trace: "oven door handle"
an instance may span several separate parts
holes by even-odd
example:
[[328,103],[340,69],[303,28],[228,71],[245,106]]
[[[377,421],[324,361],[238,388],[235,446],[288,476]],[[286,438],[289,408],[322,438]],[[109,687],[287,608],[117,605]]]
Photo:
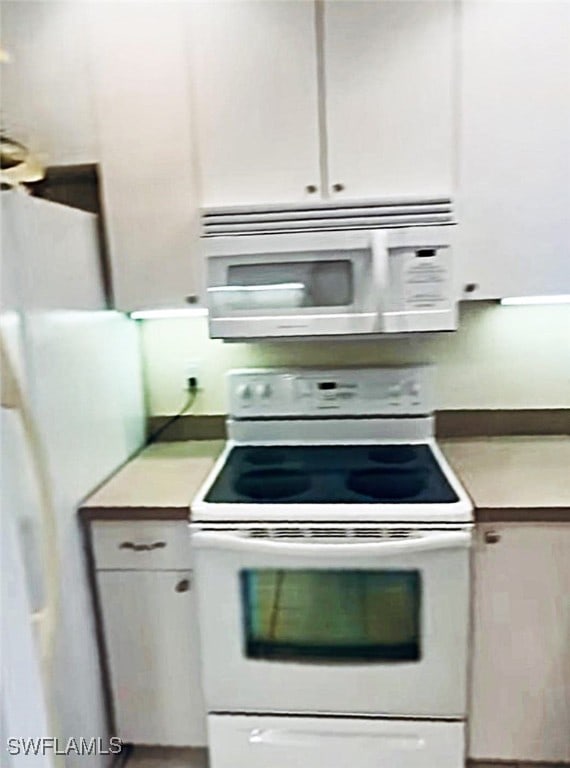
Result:
[[365,728],[361,730],[355,726],[348,732],[337,731],[335,732],[325,727],[321,729],[315,726],[309,729],[279,728],[255,728],[249,731],[248,740],[250,745],[300,746],[304,745],[312,746],[334,741],[340,745],[344,742],[363,738],[368,739],[373,739],[377,742],[384,742],[392,751],[420,751],[425,745],[424,739],[417,733],[404,734],[394,733],[371,733],[369,729]]
[[470,530],[448,532],[426,533],[407,539],[384,539],[343,542],[325,543],[316,539],[303,542],[267,538],[247,537],[239,533],[229,532],[213,532],[197,531],[192,533],[192,544],[194,548],[204,549],[227,550],[236,552],[320,558],[326,559],[370,555],[377,557],[461,548],[470,548],[472,537]]

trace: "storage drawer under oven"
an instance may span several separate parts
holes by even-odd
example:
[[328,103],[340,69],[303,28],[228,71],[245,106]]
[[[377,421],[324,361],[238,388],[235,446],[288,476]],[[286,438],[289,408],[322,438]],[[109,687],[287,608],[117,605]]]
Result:
[[212,765],[216,768],[268,768],[290,768],[295,765],[301,768],[382,768],[459,768],[464,762],[464,725],[458,722],[438,723],[432,722],[345,718],[275,717],[214,715],[207,718]]

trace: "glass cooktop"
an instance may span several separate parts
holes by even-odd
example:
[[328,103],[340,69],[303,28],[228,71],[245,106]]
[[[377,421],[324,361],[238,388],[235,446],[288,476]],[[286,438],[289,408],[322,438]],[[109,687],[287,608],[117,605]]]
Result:
[[208,503],[318,504],[377,503],[393,504],[452,503],[458,501],[458,497],[446,478],[428,445],[359,445],[260,446],[242,446],[233,448],[205,498]]

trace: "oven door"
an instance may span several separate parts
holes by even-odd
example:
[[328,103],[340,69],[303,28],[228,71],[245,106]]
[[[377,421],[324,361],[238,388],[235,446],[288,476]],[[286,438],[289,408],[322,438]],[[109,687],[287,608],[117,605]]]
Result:
[[287,535],[261,538],[259,529],[217,530],[193,529],[196,562],[205,695],[209,712],[337,713],[460,718],[466,714],[467,639],[469,619],[469,564],[470,530],[465,528],[443,532],[424,530],[369,532],[362,539],[320,531],[297,540]]
[[210,332],[211,337],[240,338],[352,334],[379,332],[379,311],[383,300],[381,287],[386,284],[380,273],[387,270],[386,234],[365,232],[354,233],[318,233],[220,238],[213,238],[206,243],[208,262],[208,301]]

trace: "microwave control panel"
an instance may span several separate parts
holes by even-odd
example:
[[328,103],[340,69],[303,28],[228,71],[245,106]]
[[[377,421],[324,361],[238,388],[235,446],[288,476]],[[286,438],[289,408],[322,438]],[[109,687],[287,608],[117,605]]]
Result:
[[433,367],[428,365],[376,368],[314,369],[247,369],[232,371],[228,374],[230,411],[231,417],[239,419],[257,418],[312,417],[322,418],[328,416],[343,417],[376,415],[383,416],[424,415],[432,413],[435,407],[433,399]]

